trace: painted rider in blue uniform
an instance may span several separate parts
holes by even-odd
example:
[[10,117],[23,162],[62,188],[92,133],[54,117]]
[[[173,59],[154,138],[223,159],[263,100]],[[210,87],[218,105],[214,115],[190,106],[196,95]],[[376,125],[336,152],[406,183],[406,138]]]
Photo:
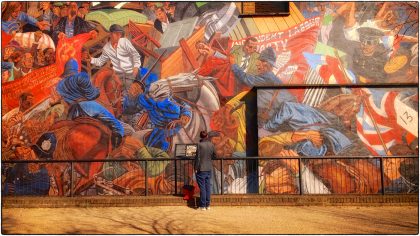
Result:
[[159,148],[165,151],[169,151],[171,148],[171,138],[178,133],[182,127],[186,125],[191,118],[192,114],[190,106],[183,102],[178,102],[172,97],[170,87],[166,84],[162,84],[152,83],[156,81],[148,79],[143,84],[137,80],[133,85],[141,88],[137,93],[124,97],[123,108],[124,112],[130,111],[130,113],[135,113],[144,110],[148,113],[153,129],[149,135],[145,139],[146,146]]
[[58,93],[70,107],[68,113],[68,119],[74,119],[78,117],[85,116],[91,117],[99,120],[108,126],[112,132],[112,145],[117,148],[121,142],[124,135],[124,129],[121,123],[104,107],[94,100],[100,96],[99,89],[93,86],[87,73],[83,72],[78,73],[78,66],[77,61],[72,58],[65,64],[65,70],[62,76],[63,79],[60,81],[56,88]]

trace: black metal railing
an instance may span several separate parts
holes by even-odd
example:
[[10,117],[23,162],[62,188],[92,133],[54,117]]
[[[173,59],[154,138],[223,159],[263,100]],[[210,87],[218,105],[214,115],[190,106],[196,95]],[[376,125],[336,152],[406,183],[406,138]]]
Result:
[[[418,156],[368,157],[356,157],[257,157],[235,158],[220,158],[213,160],[212,185],[212,194],[361,194],[418,193]],[[169,158],[165,159],[128,159],[86,160],[14,160],[2,161],[2,194],[16,196],[22,195],[51,196],[117,195],[178,195],[183,193],[183,187],[190,185],[196,186],[193,166],[195,160],[186,158]]]

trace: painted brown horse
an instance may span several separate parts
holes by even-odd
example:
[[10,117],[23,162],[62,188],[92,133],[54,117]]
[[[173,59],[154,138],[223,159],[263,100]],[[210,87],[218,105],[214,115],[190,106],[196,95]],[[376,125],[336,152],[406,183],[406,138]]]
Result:
[[[56,134],[58,140],[57,149],[54,154],[54,159],[61,160],[104,160],[112,150],[111,141],[111,133],[110,129],[98,120],[87,117],[79,118],[72,121],[60,121],[54,124],[50,130]],[[112,69],[108,67],[104,67],[98,71],[92,79],[94,86],[98,87],[100,91],[100,95],[96,101],[110,111],[114,116],[118,117],[122,112],[122,84],[119,78],[115,74]],[[94,177],[102,168],[103,163],[95,162],[85,162],[81,163],[75,163],[74,167],[76,172],[82,175],[74,187],[74,193],[77,194],[88,188],[93,182]],[[49,168],[50,174],[54,176],[57,184],[59,195],[63,195],[63,168]]]
[[[110,129],[99,121],[95,119],[87,117],[81,117],[74,120],[67,120],[56,122],[50,130],[50,132],[54,132],[57,138],[57,147],[53,155],[53,160],[74,160],[78,161],[95,160],[104,160],[112,150],[111,139],[111,133]],[[88,188],[93,182],[95,175],[102,169],[103,163],[99,162],[74,162],[74,169],[80,176],[75,185],[74,189],[74,193],[77,194]],[[55,179],[57,184],[59,195],[63,195],[63,170],[55,168],[48,168],[50,173]]]
[[96,73],[92,80],[94,86],[98,87],[100,91],[100,96],[95,100],[98,102],[111,112],[115,117],[119,117],[122,113],[122,84],[119,78],[111,68],[107,67],[103,67]]

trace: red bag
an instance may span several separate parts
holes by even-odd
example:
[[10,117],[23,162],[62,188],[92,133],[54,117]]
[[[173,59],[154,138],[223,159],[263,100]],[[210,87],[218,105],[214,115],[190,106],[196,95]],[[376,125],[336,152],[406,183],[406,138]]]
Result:
[[192,185],[186,185],[182,187],[183,199],[185,200],[189,200],[193,199],[195,187]]

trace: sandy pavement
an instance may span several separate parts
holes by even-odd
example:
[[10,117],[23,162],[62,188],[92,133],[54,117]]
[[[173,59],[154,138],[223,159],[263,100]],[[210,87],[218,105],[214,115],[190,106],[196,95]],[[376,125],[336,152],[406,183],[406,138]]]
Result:
[[276,207],[234,206],[230,207],[222,206],[217,206],[208,211],[199,211],[192,208],[181,206],[157,206],[159,207],[91,208],[24,208],[2,209],[2,234],[9,234],[418,234],[418,206],[350,207],[338,207],[280,206]]

